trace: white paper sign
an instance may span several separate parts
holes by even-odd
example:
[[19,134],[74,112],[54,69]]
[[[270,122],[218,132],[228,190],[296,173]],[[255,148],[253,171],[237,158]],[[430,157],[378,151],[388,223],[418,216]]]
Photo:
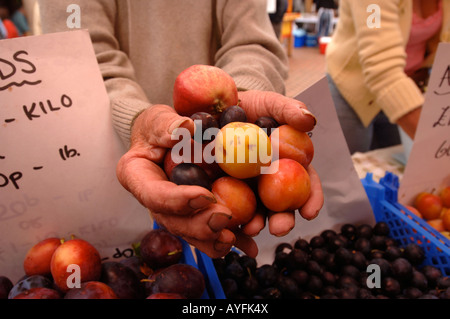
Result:
[[23,260],[28,249],[39,241],[48,237],[58,237],[69,238],[73,235],[91,242],[100,252],[102,257],[112,259],[131,253],[131,244],[139,240],[152,226],[148,213],[118,182],[115,173],[116,164],[125,149],[112,127],[109,101],[100,72],[89,35],[87,31],[74,31],[0,41],[0,274],[16,280],[24,275]]
[[270,234],[267,227],[255,238],[259,247],[258,264],[273,263],[276,246],[283,242],[293,244],[295,240],[301,237],[309,240],[312,236],[319,235],[324,229],[332,229],[338,232],[343,224],[350,223],[357,225],[364,223],[373,225],[375,221],[371,206],[363,186],[354,167],[335,109],[327,81],[324,77],[295,98],[303,102],[312,113],[316,116],[318,123],[312,132],[311,138],[313,142],[315,152],[312,164],[321,179],[324,196],[324,206],[317,218],[311,221],[307,221],[297,214],[295,228],[286,236],[277,238]]
[[437,193],[444,186],[450,185],[450,44],[446,43],[440,43],[438,49],[429,82],[422,111],[415,138],[411,151],[399,189],[398,201],[403,204],[411,204],[418,193],[425,191]]

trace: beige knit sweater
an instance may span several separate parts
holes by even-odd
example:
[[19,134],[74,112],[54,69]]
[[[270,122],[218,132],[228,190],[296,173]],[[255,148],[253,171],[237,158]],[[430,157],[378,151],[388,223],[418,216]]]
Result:
[[[341,0],[339,10],[339,23],[326,52],[327,64],[327,71],[334,81],[340,92],[353,108],[364,124],[368,125],[381,109],[391,121],[395,122],[402,116],[420,106],[424,103],[424,98],[420,91],[415,84],[404,72],[406,61],[405,47],[409,37],[412,19],[412,0]],[[439,41],[450,42],[450,0],[443,0],[443,23],[442,30],[429,46],[431,51],[435,50]],[[379,7],[381,26],[377,28],[367,22],[375,12],[367,8],[375,3]]]
[[137,113],[153,104],[163,104],[172,105],[172,91],[176,76],[187,67],[194,64],[206,64],[215,65],[223,69],[233,77],[238,87],[244,89],[266,90],[284,93],[284,80],[287,76],[287,58],[283,48],[274,34],[266,9],[266,2],[261,0],[79,0],[39,0],[43,33],[67,31],[68,5],[79,4],[81,11],[81,28],[89,30],[99,64],[111,102],[113,121],[115,127],[125,143],[129,142],[131,120]]

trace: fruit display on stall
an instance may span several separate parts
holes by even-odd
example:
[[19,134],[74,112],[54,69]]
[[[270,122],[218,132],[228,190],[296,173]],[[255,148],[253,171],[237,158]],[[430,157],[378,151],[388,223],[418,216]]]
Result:
[[[342,225],[339,231],[327,229],[307,240],[300,237],[294,243],[282,242],[275,248],[273,263],[258,265],[256,259],[232,251],[222,258],[212,259],[225,293],[228,299],[450,299],[450,277],[444,276],[439,269],[431,265],[422,265],[426,252],[418,244],[409,244],[402,248],[390,235],[390,228],[386,222],[378,222],[373,226],[366,224],[359,225],[347,224]],[[377,266],[378,272],[371,270],[373,265]]]
[[408,210],[418,217],[423,219],[425,221],[432,227],[439,232],[445,237],[450,240],[450,186],[445,187],[437,193],[423,192],[419,193],[415,198],[413,204],[405,206]]
[[96,248],[87,241],[77,238],[66,240],[59,239],[57,244],[54,238],[42,240],[31,247],[24,259],[24,276],[15,283],[5,276],[0,275],[0,299],[189,299],[198,299],[202,297],[205,290],[205,279],[203,273],[196,267],[182,262],[182,244],[179,238],[163,229],[151,229],[135,247],[135,254],[119,261],[102,260]]
[[245,110],[239,106],[238,90],[232,78],[220,68],[206,65],[193,65],[179,74],[174,84],[173,95],[174,108],[179,115],[190,117],[194,121],[196,129],[193,137],[187,142],[183,140],[167,152],[162,166],[169,180],[179,185],[196,185],[209,189],[214,195],[218,203],[226,206],[233,212],[228,228],[235,229],[249,222],[257,211],[269,213],[291,211],[301,208],[310,196],[310,178],[307,170],[314,156],[314,146],[308,134],[285,124],[281,125],[269,117],[261,117],[250,122]]

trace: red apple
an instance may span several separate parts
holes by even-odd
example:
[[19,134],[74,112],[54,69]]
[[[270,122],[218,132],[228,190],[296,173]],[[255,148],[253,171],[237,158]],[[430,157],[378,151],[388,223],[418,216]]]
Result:
[[51,260],[51,273],[55,283],[62,292],[66,292],[70,289],[68,286],[68,280],[71,284],[73,281],[67,277],[78,274],[70,266],[74,265],[79,267],[79,282],[95,281],[100,279],[101,273],[101,258],[97,249],[87,241],[80,239],[71,239],[61,244],[55,251]]
[[198,112],[206,112],[212,115],[217,119],[219,118],[221,113],[228,107],[238,104],[238,92],[237,87],[232,77],[223,70],[215,66],[203,65],[193,65],[181,72],[176,79],[173,92],[173,98],[174,108],[180,115],[189,117]]
[[61,244],[61,240],[58,238],[47,238],[37,243],[37,244],[30,248],[25,257],[23,265],[25,272],[27,276],[37,275],[41,275],[45,276],[51,274],[50,266],[53,253]]

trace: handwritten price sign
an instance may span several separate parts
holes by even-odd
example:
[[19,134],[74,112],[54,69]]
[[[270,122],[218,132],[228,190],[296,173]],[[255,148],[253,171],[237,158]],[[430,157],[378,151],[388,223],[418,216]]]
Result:
[[75,31],[12,39],[0,41],[0,256],[0,274],[8,276],[13,280],[23,276],[23,258],[31,246],[48,237],[63,237],[67,239],[73,235],[89,241],[96,246],[104,257],[116,255],[117,251],[125,251],[152,226],[148,213],[117,181],[115,173],[116,164],[125,149],[112,127],[109,101],[88,32]]
[[440,43],[433,67],[418,128],[416,133],[416,137],[411,152],[399,190],[399,202],[406,204],[411,204],[416,195],[420,192],[425,191],[437,193],[442,187],[450,185],[450,44],[444,43]]

